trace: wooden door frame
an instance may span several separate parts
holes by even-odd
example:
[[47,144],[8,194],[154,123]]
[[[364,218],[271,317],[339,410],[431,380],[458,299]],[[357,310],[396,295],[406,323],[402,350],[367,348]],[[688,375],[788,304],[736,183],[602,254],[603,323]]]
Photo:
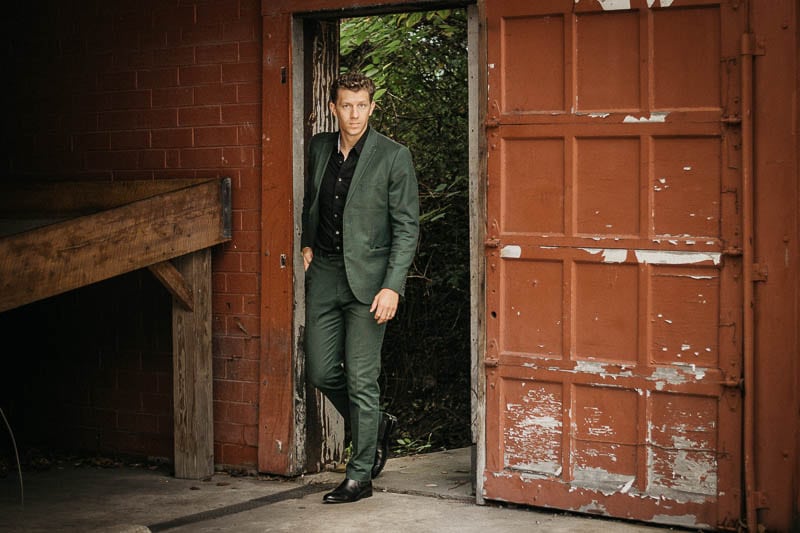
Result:
[[[467,8],[469,15],[469,119],[471,338],[472,408],[473,474],[484,471],[484,376],[483,372],[484,306],[484,262],[486,154],[482,125],[486,106],[485,40],[482,33],[483,0],[415,0],[262,0],[263,61],[262,66],[262,144],[263,154],[261,196],[261,324],[258,449],[258,471],[287,475],[301,474],[306,468],[305,422],[306,418],[302,361],[298,361],[299,323],[304,315],[304,303],[295,283],[300,265],[298,209],[304,174],[304,20],[310,18],[337,18],[370,14],[458,7]],[[477,500],[482,504],[480,476],[475,475]]]

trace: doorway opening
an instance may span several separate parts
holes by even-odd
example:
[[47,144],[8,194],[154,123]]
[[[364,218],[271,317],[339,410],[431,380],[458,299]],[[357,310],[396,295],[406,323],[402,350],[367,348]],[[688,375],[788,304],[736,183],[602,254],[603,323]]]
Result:
[[[401,420],[392,440],[394,456],[470,447],[478,441],[476,369],[478,339],[477,316],[483,297],[476,297],[482,286],[475,255],[483,252],[478,230],[483,196],[477,193],[477,89],[475,70],[477,10],[472,6],[466,8],[384,14],[346,13],[347,17],[296,19],[295,57],[304,57],[303,65],[293,70],[294,118],[295,216],[298,220],[305,158],[301,148],[316,131],[336,131],[327,109],[327,88],[332,77],[348,70],[358,70],[375,79],[377,108],[370,126],[410,148],[414,160],[420,191],[420,241],[398,314],[387,330],[383,348],[381,382],[381,407]],[[342,435],[341,424],[313,390],[306,389],[306,463],[310,470],[344,459],[336,442]],[[295,275],[297,336],[303,321],[301,276]]]

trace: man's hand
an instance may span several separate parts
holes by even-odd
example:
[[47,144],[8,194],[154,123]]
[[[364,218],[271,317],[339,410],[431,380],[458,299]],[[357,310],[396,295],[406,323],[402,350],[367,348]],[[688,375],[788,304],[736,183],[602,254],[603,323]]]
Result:
[[304,265],[304,271],[307,271],[310,265],[313,260],[313,256],[314,256],[312,248],[308,247],[302,249],[302,253]]
[[398,306],[399,298],[399,294],[392,289],[382,288],[374,298],[369,312],[375,312],[375,318],[378,324],[383,324],[394,318]]

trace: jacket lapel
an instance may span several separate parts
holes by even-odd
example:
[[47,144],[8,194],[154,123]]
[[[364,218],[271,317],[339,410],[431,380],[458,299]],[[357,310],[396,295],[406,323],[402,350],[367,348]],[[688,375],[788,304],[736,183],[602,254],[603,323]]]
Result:
[[319,194],[320,185],[326,169],[328,161],[337,144],[338,134],[334,133],[326,136],[325,141],[323,145],[316,155],[316,160],[314,163],[315,175],[313,176],[315,189]]
[[349,189],[345,205],[345,208],[349,203],[359,183],[363,178],[366,172],[366,169],[370,167],[370,161],[377,151],[377,135],[373,133],[372,127],[367,131],[367,137],[362,152],[359,157]]

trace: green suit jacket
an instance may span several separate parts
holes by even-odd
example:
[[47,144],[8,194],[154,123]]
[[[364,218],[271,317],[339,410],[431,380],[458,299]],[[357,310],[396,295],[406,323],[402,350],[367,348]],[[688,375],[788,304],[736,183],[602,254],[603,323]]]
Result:
[[[419,206],[418,187],[410,152],[407,148],[382,135],[370,128],[353,176],[344,208],[343,225],[343,253],[347,277],[354,296],[363,303],[370,304],[381,288],[388,288],[404,295],[407,272],[415,255],[419,231]],[[309,145],[308,175],[306,179],[302,221],[301,246],[313,249],[319,224],[319,190],[329,157],[337,149],[338,133],[321,133],[312,138]]]

